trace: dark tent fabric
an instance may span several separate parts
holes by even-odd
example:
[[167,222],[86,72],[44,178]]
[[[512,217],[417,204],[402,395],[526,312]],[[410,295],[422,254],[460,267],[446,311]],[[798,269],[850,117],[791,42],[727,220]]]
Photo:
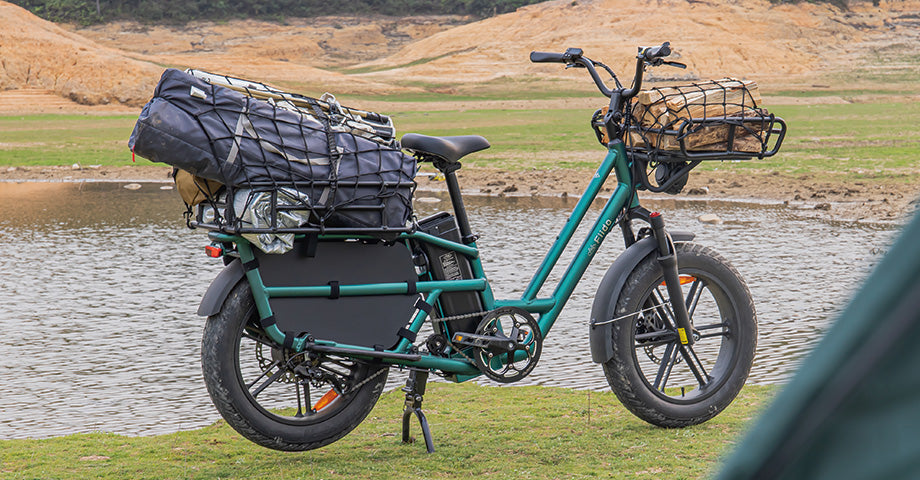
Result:
[[732,455],[727,460],[717,478],[721,480],[751,479],[883,479],[920,478],[920,214],[916,214],[822,340],[804,361],[795,375],[761,416]]

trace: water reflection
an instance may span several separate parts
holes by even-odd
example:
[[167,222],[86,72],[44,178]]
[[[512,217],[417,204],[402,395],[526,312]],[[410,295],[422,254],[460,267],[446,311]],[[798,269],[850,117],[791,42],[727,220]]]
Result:
[[[159,184],[144,184],[140,190],[128,191],[119,184],[25,184],[0,184],[0,242],[6,250],[0,258],[0,293],[5,307],[0,314],[0,388],[0,438],[40,437],[98,430],[129,434],[163,433],[205,425],[218,418],[206,394],[198,365],[202,319],[194,314],[200,297],[222,265],[203,256],[204,232],[186,230],[181,217],[183,207],[175,192],[160,190]],[[813,344],[889,243],[894,226],[816,221],[782,208],[731,203],[658,201],[645,203],[666,212],[669,227],[695,231],[699,242],[715,248],[734,264],[750,285],[760,321],[758,356],[751,380],[762,384],[782,381]],[[574,204],[574,200],[551,198],[471,198],[466,199],[475,232],[480,233],[485,267],[498,298],[519,297]],[[604,272],[622,250],[621,241],[613,234],[598,254],[548,338],[541,362],[525,383],[606,390],[602,369],[590,361],[586,327],[593,295]],[[445,197],[421,193],[433,201],[417,202],[420,215],[449,207]],[[725,223],[706,226],[695,220],[701,213],[717,213]],[[561,274],[561,268],[551,276],[543,293],[547,295]],[[390,386],[402,383],[404,374],[393,371]]]

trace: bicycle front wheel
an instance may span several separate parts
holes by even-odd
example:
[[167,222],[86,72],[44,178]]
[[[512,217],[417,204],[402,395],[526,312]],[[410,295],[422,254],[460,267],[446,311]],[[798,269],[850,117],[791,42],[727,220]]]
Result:
[[616,321],[612,328],[614,356],[603,365],[608,382],[619,399],[631,412],[649,423],[664,427],[683,427],[702,423],[714,417],[732,402],[746,381],[753,362],[757,333],[756,315],[749,290],[737,271],[717,253],[706,247],[690,243],[678,243],[676,247],[679,276],[692,327],[693,345],[681,345],[675,326],[675,318],[661,269],[655,255],[647,256],[629,275],[616,305]]

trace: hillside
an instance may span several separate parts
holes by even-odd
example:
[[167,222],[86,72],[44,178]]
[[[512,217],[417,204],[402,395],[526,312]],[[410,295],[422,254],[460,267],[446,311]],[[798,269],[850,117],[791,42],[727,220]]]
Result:
[[[521,8],[517,11],[471,23],[465,17],[391,17],[288,19],[283,23],[248,20],[191,23],[183,26],[147,26],[124,22],[84,28],[58,26],[0,0],[0,90],[37,89],[84,104],[141,105],[149,96],[164,66],[195,67],[264,80],[302,91],[372,94],[445,90],[445,86],[499,82],[509,78],[555,77],[587,89],[585,79],[556,65],[530,64],[527,55],[532,50],[561,51],[570,46],[582,47],[590,57],[605,61],[629,80],[636,46],[671,41],[679,60],[689,65],[688,71],[657,69],[653,75],[704,78],[728,75],[753,78],[775,85],[794,84],[842,88],[888,87],[886,75],[850,76],[854,68],[900,72],[907,82],[917,74],[915,46],[920,38],[920,0],[884,1],[876,8],[869,2],[854,2],[847,12],[825,4],[774,5],[764,0],[734,2],[727,0],[557,0]],[[0,111],[5,97],[0,93]]]
[[149,97],[162,68],[151,63],[132,59],[120,50],[103,46],[35,16],[20,7],[0,1],[0,91],[31,88],[45,89],[76,102],[89,105],[115,103],[128,104],[137,104]]
[[[843,11],[827,4],[773,4],[765,0],[734,2],[723,0],[660,0],[652,2],[629,0],[557,0],[520,8],[515,12],[451,29],[408,45],[397,53],[356,67],[387,69],[367,76],[389,80],[462,78],[467,81],[482,81],[524,74],[559,76],[563,71],[556,65],[536,65],[529,62],[528,55],[531,50],[564,51],[566,47],[581,47],[591,57],[603,61],[629,78],[633,69],[636,47],[670,41],[680,61],[688,64],[687,72],[671,71],[673,75],[685,75],[691,78],[710,78],[728,75],[761,78],[806,75],[838,66],[870,41],[882,36],[894,43],[916,41],[919,24],[916,20],[920,5],[917,1],[884,2],[879,9],[868,3],[853,2],[850,11]],[[394,65],[407,65],[402,68],[388,68]]]

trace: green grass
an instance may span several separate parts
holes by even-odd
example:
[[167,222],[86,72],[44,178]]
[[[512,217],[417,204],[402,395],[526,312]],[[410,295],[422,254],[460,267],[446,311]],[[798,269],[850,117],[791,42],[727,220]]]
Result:
[[[67,115],[18,115],[14,116],[0,116],[0,166],[47,165],[71,165],[77,163],[83,165],[131,165],[131,153],[127,146],[127,141],[137,117],[129,115],[109,116]],[[148,161],[138,158],[137,164],[150,165]]]
[[477,134],[485,136],[493,146],[489,149],[469,157],[463,161],[465,166],[482,166],[501,167],[515,170],[576,167],[584,168],[595,166],[604,155],[604,149],[598,143],[589,123],[592,112],[579,109],[555,109],[551,110],[479,110],[460,112],[413,112],[395,113],[391,116],[401,132],[415,131],[430,135],[464,135]]
[[[810,174],[817,178],[845,180],[854,179],[917,182],[920,176],[920,103],[865,103],[767,107],[786,120],[790,130],[780,154],[770,159],[733,163],[728,168],[722,162],[705,162],[699,169],[736,169],[740,171],[769,171],[792,175]],[[593,111],[580,109],[508,110],[390,112],[400,133],[417,132],[432,135],[480,134],[488,138],[493,148],[470,156],[463,162],[466,168],[482,166],[519,170],[557,168],[593,168],[603,158],[604,150],[597,142],[588,122]],[[135,120],[134,116],[28,115],[0,117],[0,166],[39,165],[132,165],[126,144]],[[151,163],[138,158],[138,165]]]
[[[920,103],[866,103],[862,104],[780,106],[769,109],[786,120],[789,130],[779,155],[769,159],[732,163],[729,168],[776,171],[793,175],[808,174],[825,177],[872,179],[883,178],[900,181],[917,181],[920,177],[920,131],[916,127],[920,122]],[[463,164],[471,166],[483,165],[513,169],[582,167],[594,167],[604,154],[589,126],[590,111],[559,109],[555,110],[486,110],[462,112],[411,112],[394,114],[394,119],[402,131],[415,131],[435,135],[483,134],[493,143],[493,148],[472,156]],[[700,169],[727,168],[722,162],[704,162]]]
[[[782,106],[769,109],[784,118],[789,128],[786,139],[779,154],[773,158],[732,164],[731,168],[767,170],[790,174],[807,174],[830,178],[873,179],[885,178],[889,180],[915,182],[920,178],[920,131],[915,126],[920,119],[920,105],[913,103],[863,103],[849,104],[795,106]],[[702,168],[719,168],[720,163],[705,164]]]
[[[610,392],[592,392],[536,387],[482,387],[471,384],[452,385],[432,384],[424,401],[437,452],[427,455],[423,444],[400,444],[400,422],[403,394],[397,390],[384,395],[366,421],[345,438],[323,449],[302,453],[284,453],[263,449],[241,438],[222,422],[202,429],[152,437],[127,437],[104,433],[82,434],[48,439],[0,441],[0,477],[7,479],[142,479],[182,478],[197,479],[266,478],[279,479],[501,479],[614,478],[683,479],[704,478],[718,468],[720,458],[728,453],[741,434],[776,391],[776,387],[748,386],[731,406],[710,422],[684,429],[670,430],[649,426],[628,413]],[[412,424],[413,435],[419,435],[417,422]]]

